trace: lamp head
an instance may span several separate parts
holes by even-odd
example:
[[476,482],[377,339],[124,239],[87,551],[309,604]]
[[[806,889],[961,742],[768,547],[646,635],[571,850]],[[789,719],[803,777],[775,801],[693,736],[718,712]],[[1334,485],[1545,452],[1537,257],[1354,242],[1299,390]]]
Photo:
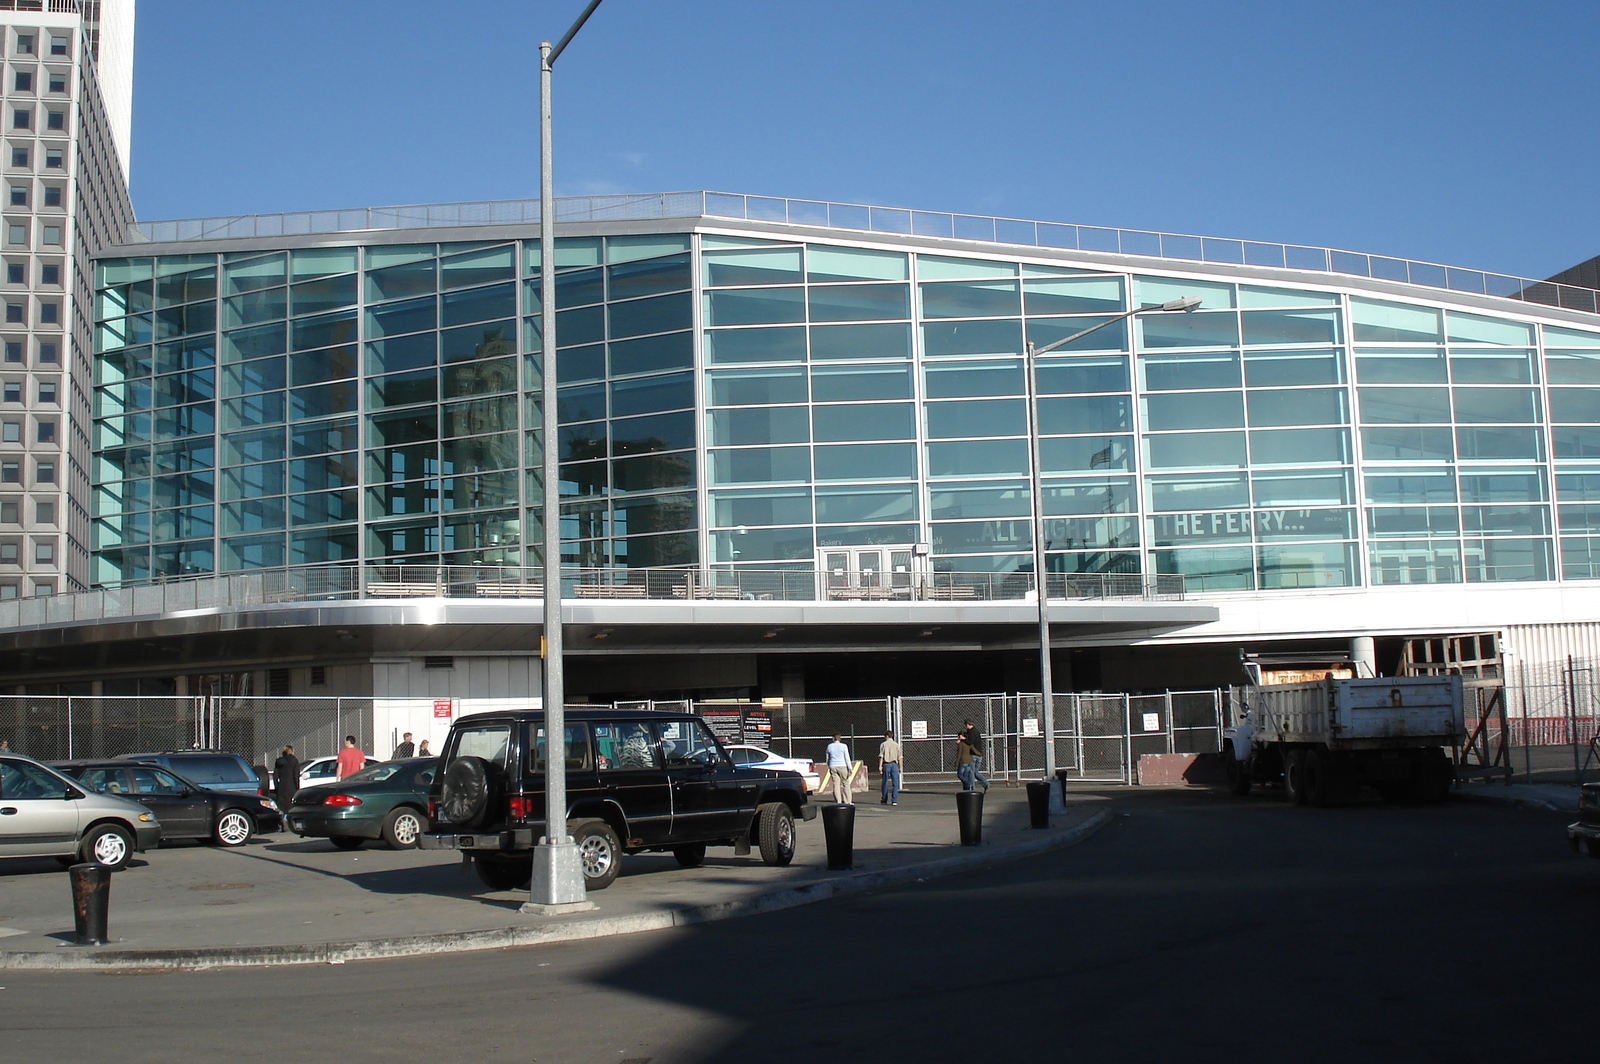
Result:
[[1162,303],[1158,308],[1162,311],[1173,311],[1190,312],[1197,308],[1203,301],[1203,297],[1195,296],[1187,296]]

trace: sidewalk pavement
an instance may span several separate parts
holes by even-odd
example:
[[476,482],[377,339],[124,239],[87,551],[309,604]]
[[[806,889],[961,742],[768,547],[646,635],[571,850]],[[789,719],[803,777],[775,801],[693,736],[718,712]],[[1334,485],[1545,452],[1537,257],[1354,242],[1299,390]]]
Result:
[[898,807],[880,805],[876,793],[860,794],[855,821],[853,870],[828,872],[821,817],[798,826],[799,844],[794,862],[785,868],[764,867],[757,854],[738,858],[726,847],[712,849],[700,869],[681,869],[669,853],[625,856],[621,876],[610,888],[590,895],[593,911],[559,916],[521,915],[525,892],[489,892],[449,851],[390,851],[375,842],[351,853],[283,832],[235,850],[181,843],[144,854],[112,880],[108,920],[111,944],[76,947],[69,879],[54,860],[0,860],[0,968],[192,968],[299,963],[342,963],[348,960],[449,952],[601,937],[730,918],[964,871],[1082,840],[1110,819],[1107,798],[1071,793],[1066,813],[1053,814],[1050,829],[1031,830],[1024,789],[1000,785],[986,795],[981,846],[961,847],[953,791],[934,787],[902,793]]

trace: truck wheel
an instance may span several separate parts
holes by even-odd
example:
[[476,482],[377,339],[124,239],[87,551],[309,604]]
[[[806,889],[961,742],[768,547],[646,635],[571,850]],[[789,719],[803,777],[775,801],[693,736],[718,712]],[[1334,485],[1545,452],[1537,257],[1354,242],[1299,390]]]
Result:
[[786,803],[774,802],[761,805],[758,811],[758,826],[760,851],[764,864],[771,866],[787,866],[792,860],[795,850],[795,827],[792,813]]
[[579,819],[571,822],[569,829],[579,853],[586,890],[601,890],[612,884],[620,873],[621,844],[614,831],[605,821],[598,819]]
[[1226,742],[1220,752],[1224,765],[1228,789],[1231,794],[1243,796],[1248,794],[1251,786],[1251,780],[1244,770],[1244,766],[1237,758],[1231,742]]
[[1283,780],[1286,800],[1295,805],[1304,805],[1307,801],[1304,771],[1305,758],[1302,751],[1294,750],[1286,753],[1283,758]]
[[524,887],[531,881],[531,859],[522,860],[480,854],[473,857],[474,868],[481,882],[492,891],[507,891]]
[[1323,754],[1317,750],[1309,750],[1303,754],[1301,776],[1305,792],[1304,799],[1306,803],[1316,807],[1325,807],[1330,804],[1331,767]]
[[1425,802],[1440,801],[1447,797],[1454,780],[1454,767],[1442,750],[1433,749],[1423,758],[1419,768],[1421,773],[1420,790],[1420,799]]

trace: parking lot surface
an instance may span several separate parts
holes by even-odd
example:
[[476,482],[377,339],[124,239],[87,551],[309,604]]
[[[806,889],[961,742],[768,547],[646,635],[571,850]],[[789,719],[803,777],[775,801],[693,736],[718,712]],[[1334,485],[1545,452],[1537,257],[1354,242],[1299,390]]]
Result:
[[828,872],[821,818],[799,825],[799,850],[790,867],[766,867],[757,855],[735,856],[729,847],[713,848],[700,869],[681,869],[669,853],[625,857],[621,878],[611,888],[589,895],[595,910],[562,916],[523,915],[524,891],[488,892],[474,873],[447,851],[391,851],[374,842],[352,853],[286,833],[262,838],[235,850],[182,842],[149,852],[112,878],[108,945],[77,948],[69,879],[54,860],[0,860],[0,968],[143,968],[328,962],[443,952],[628,933],[787,907],[895,882],[911,882],[1078,841],[1105,821],[1107,801],[1090,794],[1075,795],[1047,830],[1030,830],[1023,790],[999,785],[986,796],[982,845],[961,847],[953,789],[931,788],[902,793],[898,807],[880,806],[874,793],[860,796],[854,834],[854,869]]

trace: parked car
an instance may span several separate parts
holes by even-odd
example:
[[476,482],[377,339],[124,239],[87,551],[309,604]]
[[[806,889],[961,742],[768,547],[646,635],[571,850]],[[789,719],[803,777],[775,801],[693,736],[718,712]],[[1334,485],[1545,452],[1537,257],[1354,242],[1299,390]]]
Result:
[[160,765],[111,759],[51,762],[55,768],[98,792],[131,798],[156,814],[162,826],[162,841],[184,838],[207,839],[228,847],[243,846],[256,834],[280,831],[281,817],[274,803],[262,797],[206,788]]
[[[802,780],[796,772],[735,765],[699,717],[679,713],[575,708],[567,711],[565,729],[568,832],[576,843],[587,890],[600,890],[615,881],[623,854],[669,850],[685,868],[701,865],[709,845],[731,845],[738,854],[756,849],[768,865],[788,865],[796,849],[795,820],[816,817]],[[442,749],[440,768],[428,792],[431,830],[421,838],[422,848],[456,850],[471,858],[481,880],[493,890],[511,889],[530,880],[534,845],[545,829],[545,716],[539,709],[478,713],[455,721]]]
[[1567,827],[1568,843],[1576,854],[1586,852],[1591,857],[1600,858],[1600,783],[1589,783],[1582,786],[1578,800],[1578,820]]
[[300,789],[286,815],[290,830],[300,836],[328,838],[339,849],[353,850],[369,839],[383,839],[391,849],[413,849],[428,826],[426,810],[428,789],[434,777],[438,759],[422,758],[376,763],[342,780]]
[[208,789],[240,794],[259,795],[263,793],[257,774],[245,759],[234,753],[218,750],[182,750],[177,751],[138,753],[119,755],[118,760],[154,763],[179,773],[188,779]]
[[114,869],[124,868],[135,853],[157,845],[161,838],[161,826],[156,815],[132,800],[94,792],[49,767],[22,756],[0,755],[0,857],[56,856],[64,866],[79,862],[96,862]]
[[723,747],[735,765],[770,768],[797,772],[801,776],[808,794],[815,792],[820,782],[820,775],[810,759],[783,757],[768,749],[749,745],[728,745]]
[[[302,763],[300,771],[300,786],[304,787],[323,783],[337,781],[337,756],[325,756],[312,759]],[[368,756],[365,760],[365,767],[369,768],[381,763],[376,759]]]

